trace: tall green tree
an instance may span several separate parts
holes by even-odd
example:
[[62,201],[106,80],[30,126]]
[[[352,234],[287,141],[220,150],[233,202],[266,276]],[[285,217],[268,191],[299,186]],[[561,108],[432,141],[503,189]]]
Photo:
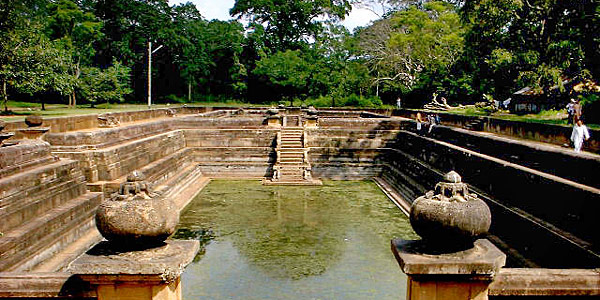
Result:
[[172,11],[173,15],[174,30],[174,34],[178,37],[176,42],[177,52],[174,56],[176,62],[179,66],[181,71],[181,75],[186,81],[188,85],[188,101],[192,101],[192,96],[193,86],[197,84],[201,78],[209,75],[210,71],[211,61],[205,41],[207,32],[207,23],[202,17],[200,13],[192,2],[174,7]]
[[[69,71],[70,63],[68,51],[59,43],[52,42],[43,32],[41,24],[32,22],[25,26],[15,29],[4,35],[1,42],[3,51],[0,51],[0,80],[2,84],[1,94],[5,112],[7,112],[8,92],[10,88],[23,93],[34,94],[42,92],[56,92],[62,95],[67,95],[71,93],[74,87],[74,80]],[[45,109],[43,101],[41,109]]]
[[96,67],[84,67],[82,70],[82,76],[78,88],[83,96],[91,103],[92,107],[96,104],[102,102],[121,102],[124,100],[124,96],[132,92],[129,86],[130,82],[130,69],[119,62],[115,60],[113,65],[103,70]]
[[598,74],[598,26],[597,17],[598,1],[591,0],[569,1],[547,0],[474,0],[466,2],[461,11],[463,19],[470,27],[466,40],[466,53],[464,60],[467,70],[473,75],[473,85],[480,95],[484,93],[492,94],[499,98],[509,97],[510,93],[525,86],[529,86],[545,94],[555,85],[560,85],[563,79],[589,73]]
[[356,34],[358,49],[357,55],[364,59],[372,78],[371,83],[377,95],[382,91],[396,94],[410,92],[418,86],[425,89],[435,89],[434,85],[439,85],[438,81],[433,83],[432,79],[448,75],[456,61],[460,58],[463,50],[465,29],[462,25],[454,5],[439,1],[424,2],[419,6],[414,5],[375,22],[370,26],[359,30]]
[[348,14],[351,9],[351,4],[350,0],[322,0],[318,1],[306,0],[236,0],[234,7],[230,10],[230,14],[237,17],[249,19],[251,26],[263,26],[268,38],[269,48],[275,50],[298,49],[308,40],[315,37],[322,29],[323,19],[330,19],[337,20],[342,19]]
[[[94,14],[90,12],[83,12],[76,3],[70,0],[60,0],[48,5],[48,28],[51,37],[61,43],[63,48],[70,52],[71,62],[71,71],[76,83],[81,75],[81,69],[82,63],[86,64],[90,64],[95,51],[93,44],[99,40],[102,36],[101,31],[102,23],[98,21]],[[75,89],[69,96],[69,106],[75,107],[77,100]]]

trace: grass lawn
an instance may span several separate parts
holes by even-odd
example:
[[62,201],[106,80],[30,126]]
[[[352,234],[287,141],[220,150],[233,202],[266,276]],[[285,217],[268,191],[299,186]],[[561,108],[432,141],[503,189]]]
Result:
[[[11,121],[17,121],[24,120],[27,115],[39,115],[47,117],[54,117],[78,115],[95,114],[110,112],[133,111],[144,110],[148,109],[147,104],[112,104],[108,105],[104,103],[97,105],[92,109],[89,104],[83,105],[79,105],[75,108],[70,108],[65,104],[45,104],[46,110],[41,110],[41,104],[29,102],[8,101],[8,107],[12,114],[8,115],[0,115],[0,120]],[[188,106],[205,106],[224,107],[259,106],[239,102],[207,102],[189,103]],[[183,104],[165,105],[167,104],[152,105],[153,108],[179,107]]]

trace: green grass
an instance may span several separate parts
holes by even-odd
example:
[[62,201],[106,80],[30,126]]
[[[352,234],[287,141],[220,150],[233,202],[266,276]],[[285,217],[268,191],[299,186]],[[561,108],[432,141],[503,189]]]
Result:
[[[136,111],[149,109],[146,104],[111,104],[103,103],[96,105],[93,109],[89,104],[83,105],[79,105],[75,108],[71,108],[64,104],[45,104],[46,110],[41,110],[41,104],[28,102],[8,101],[8,107],[12,114],[4,116],[0,115],[0,119],[7,121],[18,121],[23,120],[28,115],[40,115],[46,117],[54,117],[80,115],[105,113],[110,112]],[[237,101],[227,101],[223,102],[207,102],[189,103],[188,106],[197,106],[230,107],[265,106],[263,105],[254,105]],[[153,108],[181,107],[184,104],[165,105],[167,104],[152,105]]]
[[[108,112],[131,111],[148,109],[146,105],[131,104],[114,104],[108,105],[105,103],[98,105],[94,108],[92,108],[88,105],[81,105],[74,108],[70,108],[66,105],[60,104],[46,104],[46,110],[41,110],[41,105],[37,103],[17,102],[9,101],[8,107],[11,112],[11,115],[0,116],[0,119],[7,121],[16,121],[23,120],[28,115],[40,115],[46,117],[54,117],[78,115],[95,114]],[[166,107],[166,105],[158,105],[152,107]]]

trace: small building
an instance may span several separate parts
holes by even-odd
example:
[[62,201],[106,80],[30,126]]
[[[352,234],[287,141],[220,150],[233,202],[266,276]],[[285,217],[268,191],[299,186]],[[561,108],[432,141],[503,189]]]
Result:
[[550,88],[546,94],[541,90],[534,89],[530,87],[523,88],[512,95],[509,107],[510,113],[523,114],[538,113],[543,110],[556,109],[560,109],[565,108],[571,98],[575,98],[575,95],[592,91],[600,92],[600,87],[595,82],[588,80],[565,78],[561,84],[565,89],[561,89],[558,84]]
[[565,87],[565,92],[560,91],[558,84],[549,89],[548,93],[544,93],[544,91],[529,87],[525,87],[514,93],[513,93],[509,107],[510,113],[521,114],[525,114],[538,113],[544,110],[559,108],[563,108],[569,102],[569,93],[566,92],[572,89],[573,83],[572,85],[573,80],[569,79],[564,79],[561,85]]

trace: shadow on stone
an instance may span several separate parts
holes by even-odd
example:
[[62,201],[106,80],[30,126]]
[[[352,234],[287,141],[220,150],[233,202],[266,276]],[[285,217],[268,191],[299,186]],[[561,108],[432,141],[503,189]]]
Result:
[[452,254],[461,253],[465,254],[475,250],[473,241],[469,240],[465,240],[457,242],[452,243],[448,242],[434,241],[418,240],[403,240],[396,244],[400,247],[407,253],[416,254],[433,255],[437,255]]
[[128,241],[121,241],[118,240],[114,241],[103,241],[99,243],[89,250],[86,254],[93,256],[105,256],[116,255],[129,252],[136,251],[142,251],[157,248],[163,247],[168,244],[163,241],[154,241],[156,240],[134,242]]

